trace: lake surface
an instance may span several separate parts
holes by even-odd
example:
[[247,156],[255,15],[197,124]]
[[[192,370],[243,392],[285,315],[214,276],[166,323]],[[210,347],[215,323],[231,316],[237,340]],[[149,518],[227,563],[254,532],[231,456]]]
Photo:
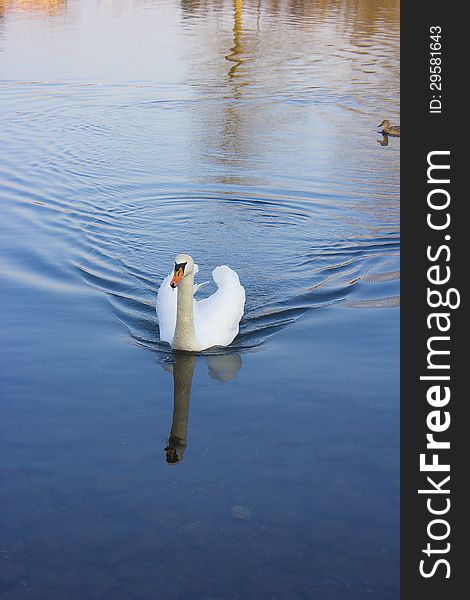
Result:
[[[0,599],[5,600],[172,600],[331,600],[398,599],[399,475],[399,139],[384,140],[376,127],[384,117],[399,123],[399,2],[386,0],[290,1],[169,0],[0,0],[0,66],[1,332],[1,454]],[[200,266],[199,281],[206,281],[217,264],[228,264],[238,272],[248,298],[240,332],[232,347],[195,356],[175,355],[159,339],[155,308],[156,290],[179,252],[189,252]]]

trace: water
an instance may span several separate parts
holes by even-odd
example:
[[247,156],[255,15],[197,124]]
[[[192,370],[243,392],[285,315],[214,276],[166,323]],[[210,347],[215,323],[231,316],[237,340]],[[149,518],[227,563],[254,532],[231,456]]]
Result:
[[[399,138],[385,145],[375,126],[385,118],[399,123],[399,24],[398,1],[351,0],[310,2],[131,0],[113,1],[0,1],[0,152],[2,333],[1,453],[4,482],[1,493],[0,599],[131,599],[398,599],[398,475]],[[208,279],[214,266],[225,263],[236,269],[247,292],[246,312],[233,347],[196,357],[176,356],[159,339],[154,307],[156,291],[178,252],[190,252],[200,266],[199,282]]]

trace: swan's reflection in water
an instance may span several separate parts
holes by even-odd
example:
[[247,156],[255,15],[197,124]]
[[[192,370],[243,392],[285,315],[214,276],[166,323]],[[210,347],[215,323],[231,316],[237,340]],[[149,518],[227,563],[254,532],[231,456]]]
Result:
[[[174,401],[172,425],[167,445],[165,449],[167,463],[173,465],[181,462],[187,443],[187,436],[190,396],[194,370],[197,360],[203,358],[187,352],[174,352],[172,369],[174,389],[173,393]],[[242,365],[241,356],[237,353],[232,354],[204,356],[210,377],[222,383],[226,383],[235,377]]]

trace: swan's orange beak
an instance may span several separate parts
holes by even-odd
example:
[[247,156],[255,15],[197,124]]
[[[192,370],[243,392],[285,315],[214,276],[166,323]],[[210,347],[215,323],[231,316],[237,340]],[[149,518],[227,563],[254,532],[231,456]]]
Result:
[[170,285],[173,289],[177,287],[181,280],[183,276],[184,272],[183,267],[179,267],[175,269],[175,271],[173,277],[170,282]]

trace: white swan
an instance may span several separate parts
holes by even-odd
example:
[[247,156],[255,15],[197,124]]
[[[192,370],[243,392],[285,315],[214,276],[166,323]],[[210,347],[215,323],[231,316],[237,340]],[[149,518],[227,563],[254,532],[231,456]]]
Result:
[[194,284],[194,276],[198,269],[190,255],[180,253],[175,260],[174,272],[169,274],[163,281],[158,291],[156,308],[161,340],[170,344],[173,349],[196,352],[215,346],[228,346],[238,334],[240,321],[243,315],[245,300],[245,290],[240,283],[238,274],[227,266],[218,266],[211,273],[218,288],[216,292],[207,298],[198,301],[192,297],[200,285]]

